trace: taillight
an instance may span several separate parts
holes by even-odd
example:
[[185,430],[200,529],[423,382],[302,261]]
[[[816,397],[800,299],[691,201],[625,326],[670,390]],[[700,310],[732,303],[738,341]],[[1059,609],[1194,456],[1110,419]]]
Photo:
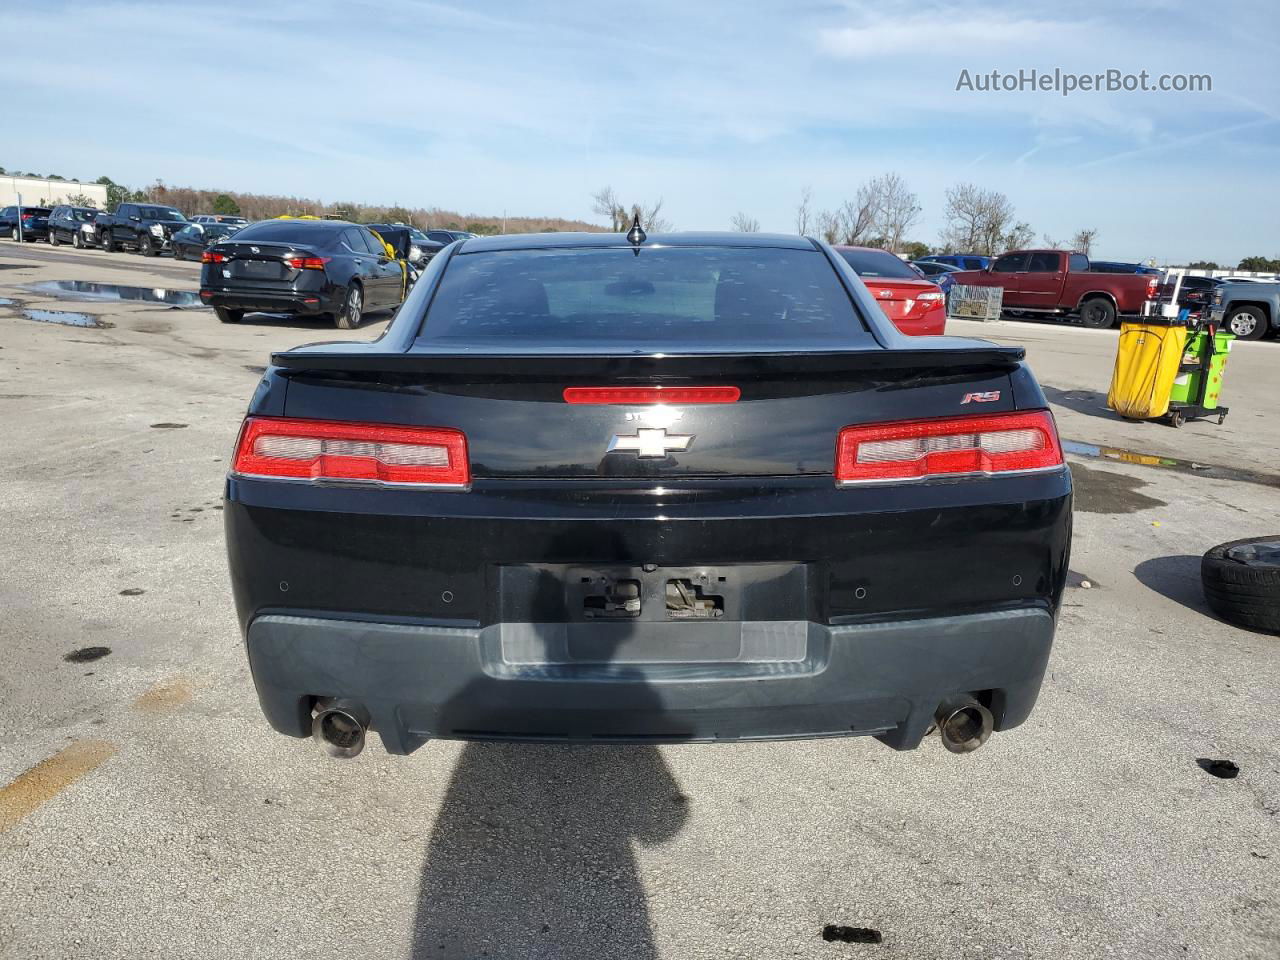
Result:
[[22,216],[22,221],[25,223],[29,223],[35,219],[34,215],[27,214]]
[[1053,417],[1048,411],[1028,412],[851,426],[841,430],[837,442],[835,473],[839,485],[916,480],[934,477],[1006,473],[1050,469],[1062,465],[1063,457]]
[[938,290],[934,292],[928,292],[917,294],[916,299],[920,301],[942,301],[944,298],[944,294]]
[[739,401],[741,390],[735,386],[682,387],[652,386],[648,387],[572,387],[563,389],[563,398],[566,403],[590,405],[619,404],[635,405],[654,404],[684,404],[733,403]]
[[306,269],[323,270],[331,258],[323,257],[291,257],[284,259],[285,266],[295,269]]
[[1148,297],[1154,297],[1160,285],[1157,275],[1152,275],[1148,281]]
[[229,257],[221,253],[208,251],[202,252],[202,263],[223,263],[228,262]]
[[471,481],[465,434],[457,430],[393,425],[280,418],[248,417],[242,427],[233,462],[233,472],[242,476],[463,488]]

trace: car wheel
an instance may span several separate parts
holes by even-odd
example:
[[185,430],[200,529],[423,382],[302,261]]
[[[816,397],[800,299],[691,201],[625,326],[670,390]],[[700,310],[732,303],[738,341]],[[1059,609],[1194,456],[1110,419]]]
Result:
[[101,249],[106,252],[113,252],[115,249],[114,238],[109,229],[103,233],[101,241]]
[[48,235],[48,241],[50,245],[54,247],[58,246],[60,242],[57,237],[55,232],[51,229]]
[[215,314],[222,323],[239,323],[244,316],[245,310],[236,310],[223,307],[214,307]]
[[335,316],[336,326],[341,329],[355,329],[361,323],[363,308],[363,294],[359,283],[354,282],[348,287],[342,308]]
[[1246,340],[1258,340],[1267,332],[1267,324],[1265,316],[1259,308],[1251,306],[1242,306],[1231,310],[1228,314],[1224,325],[1227,331],[1233,334],[1237,339]]
[[1250,629],[1280,633],[1280,535],[1232,541],[1216,546],[1204,554],[1201,567],[1202,583],[1206,600],[1213,611],[1225,620]]
[[1095,329],[1105,329],[1110,328],[1114,325],[1116,317],[1116,307],[1108,300],[1100,297],[1085,301],[1080,310],[1080,317],[1083,324],[1087,327]]
[[72,245],[74,249],[83,249],[85,246],[81,230],[77,229],[72,235]]
[[138,252],[142,255],[148,257],[155,256],[156,252],[150,234],[143,234],[138,243]]

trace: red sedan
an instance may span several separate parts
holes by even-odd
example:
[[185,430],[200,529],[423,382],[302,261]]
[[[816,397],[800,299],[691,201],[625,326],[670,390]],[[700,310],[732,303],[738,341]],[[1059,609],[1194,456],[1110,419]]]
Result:
[[899,257],[883,249],[839,245],[834,247],[854,269],[888,317],[903,334],[919,336],[944,334],[946,319],[945,295],[937,285],[923,277]]

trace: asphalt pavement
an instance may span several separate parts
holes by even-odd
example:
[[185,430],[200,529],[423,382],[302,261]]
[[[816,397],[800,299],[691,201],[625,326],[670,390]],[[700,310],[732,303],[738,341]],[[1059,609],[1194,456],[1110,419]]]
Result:
[[[1213,618],[1199,593],[1198,556],[1218,541],[1280,532],[1274,385],[1280,343],[1239,344],[1227,365],[1228,421],[1172,427],[1121,421],[1103,407],[1116,334],[1041,323],[952,323],[948,332],[1026,343],[1065,437],[1100,451],[1070,458],[1078,489],[1072,573],[1047,682],[1031,720],[969,756],[948,755],[933,737],[915,752],[895,753],[869,739],[649,747],[431,743],[408,758],[387,756],[376,741],[356,761],[329,761],[313,744],[273,734],[261,718],[234,618],[223,552],[219,497],[234,435],[269,351],[309,340],[377,336],[385,320],[345,334],[322,322],[260,317],[222,326],[209,310],[51,299],[26,285],[61,279],[195,290],[199,265],[1,243],[0,312],[0,646],[0,958],[359,956],[363,958],[1080,958],[1269,958],[1280,956],[1280,756],[1274,732],[1280,686],[1279,638],[1246,632]],[[110,326],[77,327],[28,319],[28,308],[77,312]],[[823,939],[830,925],[878,932],[880,944]],[[1240,776],[1218,780],[1197,759],[1231,758]]]

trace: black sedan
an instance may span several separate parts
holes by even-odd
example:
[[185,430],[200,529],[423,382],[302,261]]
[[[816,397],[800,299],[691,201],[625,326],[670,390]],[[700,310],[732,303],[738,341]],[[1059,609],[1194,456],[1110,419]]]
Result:
[[366,227],[343,221],[286,219],[256,222],[203,250],[200,299],[214,309],[221,322],[238,322],[247,311],[258,311],[307,316],[331,315],[339,328],[351,329],[359,325],[364,313],[397,307],[403,300],[407,281],[402,262],[389,256],[384,242]]
[[[95,208],[63,204],[53,207],[48,218],[48,240],[51,246],[57,246],[61,243],[69,243],[78,249],[91,244],[93,240],[93,223],[100,211]],[[86,224],[90,226],[88,232],[84,229]]]
[[225,239],[242,229],[242,225],[233,223],[204,222],[190,224],[172,235],[171,242],[174,258],[178,260],[190,260],[201,261],[204,250],[210,245]]
[[641,743],[873,735],[895,749],[913,749],[935,724],[947,749],[963,753],[1027,719],[1040,691],[1066,575],[1071,527],[1071,482],[1049,406],[1019,348],[966,339],[901,336],[848,264],[828,245],[801,237],[757,234],[666,234],[632,233],[531,235],[462,240],[438,255],[379,340],[314,344],[274,355],[241,427],[225,492],[226,539],[235,601],[260,702],[275,730],[318,740],[331,755],[354,756],[371,728],[392,753],[407,753],[432,738]]

